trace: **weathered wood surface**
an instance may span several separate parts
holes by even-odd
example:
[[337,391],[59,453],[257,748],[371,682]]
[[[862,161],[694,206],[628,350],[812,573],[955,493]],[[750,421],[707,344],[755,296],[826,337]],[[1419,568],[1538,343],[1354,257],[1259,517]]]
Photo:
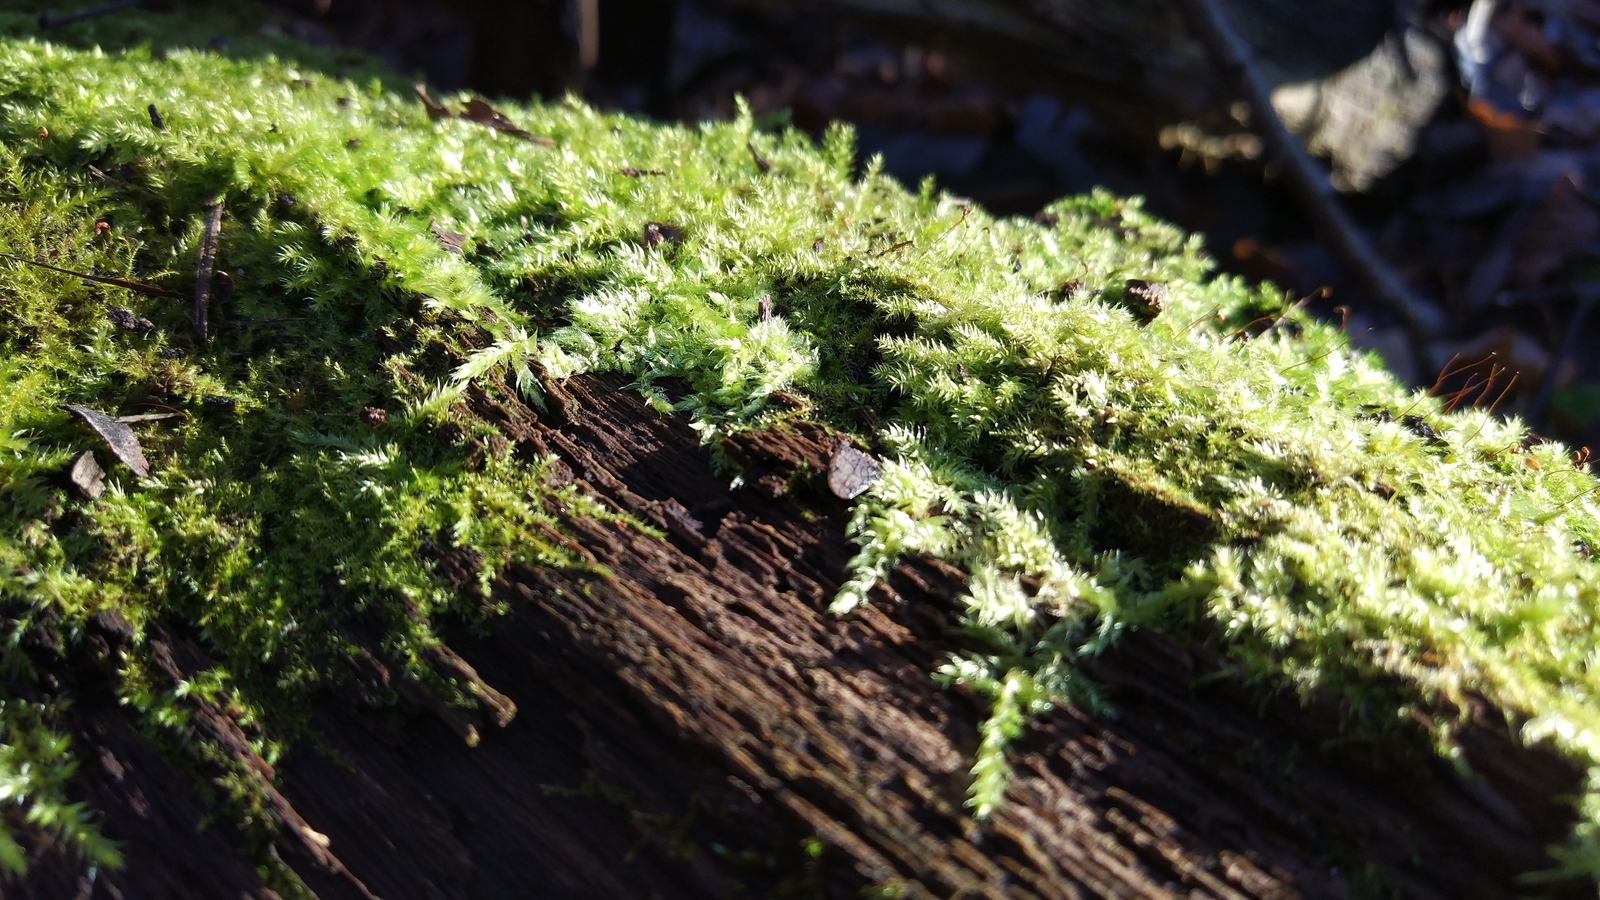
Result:
[[[354,666],[371,689],[324,694],[310,712],[325,741],[296,748],[274,772],[252,754],[231,717],[194,699],[194,722],[259,776],[279,855],[323,898],[854,897],[869,882],[898,882],[909,897],[1347,897],[1358,883],[1334,861],[1365,860],[1373,874],[1416,898],[1513,897],[1516,874],[1546,866],[1545,847],[1571,824],[1551,798],[1576,786],[1579,774],[1547,754],[1519,749],[1484,714],[1462,742],[1484,780],[1466,783],[1429,754],[1333,745],[1338,712],[1264,698],[1224,675],[1210,652],[1137,631],[1087,667],[1119,708],[1114,720],[1067,707],[1034,724],[1013,749],[1017,772],[1009,804],[981,827],[961,807],[982,703],[934,684],[929,671],[961,642],[948,628],[961,574],[931,561],[903,564],[865,610],[842,620],[824,612],[852,548],[842,538],[847,509],[817,482],[835,438],[812,424],[745,436],[727,448],[747,464],[747,487],[731,492],[683,421],[655,416],[616,379],[582,377],[548,389],[553,414],[542,418],[503,393],[473,395],[471,406],[506,438],[485,451],[560,456],[558,472],[610,505],[652,522],[663,537],[576,517],[563,525],[596,572],[524,568],[505,573],[494,593],[510,610],[485,633],[460,632],[435,665],[489,691],[485,711],[467,715],[402,689],[402,707],[378,703],[391,679],[380,650],[335,664]],[[86,879],[60,859],[43,858],[13,897],[270,897],[227,826],[195,830],[203,815],[196,786],[129,724],[97,680],[94,660],[64,660],[37,646],[33,654],[81,696],[69,717],[83,759],[78,790],[105,813],[108,835],[127,842],[128,869]],[[193,638],[168,633],[156,657],[174,678],[204,659]],[[440,548],[440,571],[465,575],[476,565],[470,554]],[[827,848],[810,862],[799,842],[814,833]]]

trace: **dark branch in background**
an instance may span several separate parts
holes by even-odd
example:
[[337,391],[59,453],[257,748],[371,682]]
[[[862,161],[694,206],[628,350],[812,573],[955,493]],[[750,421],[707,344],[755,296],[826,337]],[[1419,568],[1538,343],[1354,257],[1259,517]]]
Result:
[[1266,143],[1272,158],[1280,165],[1290,185],[1311,218],[1316,231],[1335,256],[1378,302],[1401,319],[1418,339],[1438,333],[1445,322],[1442,311],[1415,296],[1373,250],[1340,205],[1336,193],[1318,167],[1278,117],[1271,103],[1271,90],[1252,63],[1251,54],[1215,0],[1182,0],[1181,5],[1190,25],[1234,87],[1251,108],[1255,128]]
[[1573,312],[1559,346],[1546,365],[1543,377],[1524,414],[1528,422],[1538,424],[1552,391],[1560,369],[1576,350],[1589,316],[1600,297],[1600,285],[1589,284],[1575,286],[1579,301]]
[[195,330],[201,343],[205,343],[209,336],[208,316],[218,236],[223,208],[220,194],[206,204],[207,213],[196,271],[193,314]]
[[38,26],[42,30],[68,25],[133,8],[143,5],[142,0],[122,0],[108,5],[65,15],[54,15],[47,13],[41,14],[38,19]]

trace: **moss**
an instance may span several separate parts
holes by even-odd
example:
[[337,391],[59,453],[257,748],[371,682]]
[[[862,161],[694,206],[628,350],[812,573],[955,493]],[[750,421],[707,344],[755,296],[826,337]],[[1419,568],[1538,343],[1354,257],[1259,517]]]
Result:
[[[972,805],[980,817],[1003,799],[1006,745],[1026,716],[1066,697],[1094,699],[1072,664],[1134,624],[1187,635],[1200,623],[1223,635],[1238,666],[1269,684],[1344,697],[1357,727],[1395,728],[1405,703],[1483,693],[1504,709],[1526,741],[1549,741],[1586,767],[1600,764],[1595,565],[1577,551],[1600,540],[1594,478],[1559,445],[1531,442],[1525,428],[1407,391],[1330,327],[1290,311],[1273,290],[1214,275],[1196,240],[1103,192],[1053,204],[1045,221],[995,220],[926,186],[908,193],[870,162],[858,172],[850,132],[834,127],[821,143],[738,119],[689,129],[600,114],[576,102],[505,107],[515,123],[554,146],[428,111],[379,80],[350,81],[259,52],[77,50],[24,37],[7,39],[0,57],[0,230],[18,255],[186,290],[208,198],[223,197],[222,262],[237,286],[210,344],[191,341],[184,306],[11,263],[0,268],[0,598],[55,615],[69,644],[92,612],[116,605],[136,624],[182,622],[201,635],[216,667],[188,689],[212,691],[265,723],[263,750],[293,732],[292,701],[327,680],[351,610],[371,611],[421,678],[435,616],[483,616],[425,562],[421,543],[442,533],[484,555],[483,579],[511,560],[567,564],[545,537],[547,505],[582,502],[544,487],[538,463],[470,452],[478,425],[453,405],[465,384],[503,374],[538,403],[536,375],[625,372],[658,410],[687,416],[708,439],[786,416],[769,398],[786,390],[880,452],[884,474],[857,503],[849,532],[861,549],[834,609],[847,614],[896,560],[912,552],[944,557],[972,573],[962,626],[978,648],[939,673],[994,698],[975,765]],[[155,472],[142,482],[117,468],[100,500],[71,497],[57,474],[93,439],[55,406],[68,401],[114,412],[172,408],[181,418],[139,428]],[[137,639],[120,688],[156,729],[180,726],[181,708],[141,667]],[[1565,862],[1573,871],[1600,874],[1600,775],[1593,776]],[[1130,279],[1166,285],[1167,309],[1153,320],[1125,303]],[[150,333],[122,331],[106,319],[114,305],[151,320]]]

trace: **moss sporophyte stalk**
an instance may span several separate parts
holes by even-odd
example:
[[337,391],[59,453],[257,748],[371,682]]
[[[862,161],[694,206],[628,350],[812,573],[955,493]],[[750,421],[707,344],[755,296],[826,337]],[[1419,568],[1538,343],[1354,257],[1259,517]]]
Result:
[[[456,402],[476,380],[502,378],[539,405],[539,382],[586,372],[625,372],[658,412],[687,417],[708,440],[796,415],[780,391],[873,449],[882,471],[855,503],[848,536],[860,548],[832,610],[848,616],[895,561],[915,553],[945,559],[970,574],[961,627],[979,648],[929,674],[992,698],[973,771],[970,806],[982,818],[1004,800],[1007,744],[1026,720],[1064,699],[1095,700],[1073,665],[1133,626],[1220,637],[1234,665],[1264,682],[1341,698],[1352,728],[1386,729],[1413,704],[1487,696],[1526,742],[1547,742],[1592,771],[1574,836],[1556,851],[1568,869],[1600,876],[1600,721],[1596,565],[1579,551],[1600,541],[1596,481],[1565,449],[1476,409],[1446,414],[1438,400],[1404,388],[1330,326],[1293,311],[1274,290],[1213,273],[1196,240],[1105,192],[1055,202],[1039,220],[995,219],[925,185],[912,193],[882,175],[877,159],[858,172],[850,130],[834,126],[822,140],[758,129],[749,114],[691,129],[599,113],[578,102],[498,106],[521,135],[460,114],[432,116],[415,94],[377,79],[344,80],[267,53],[74,49],[21,35],[0,42],[0,230],[11,253],[63,269],[188,291],[212,198],[222,203],[216,267],[232,275],[232,296],[199,342],[188,304],[9,260],[0,263],[0,587],[13,647],[32,626],[51,628],[71,653],[92,615],[115,607],[135,629],[116,687],[154,733],[183,727],[175,690],[149,674],[147,627],[182,622],[204,640],[213,667],[182,690],[210,692],[240,710],[266,759],[299,726],[293,699],[342,674],[317,662],[341,651],[339,622],[355,608],[387,629],[385,644],[425,679],[434,618],[493,618],[494,611],[447,583],[419,550],[441,536],[482,556],[481,584],[510,562],[570,566],[547,509],[594,503],[543,478],[542,463],[478,451],[493,435]],[[50,726],[50,703],[15,696],[0,706],[0,783],[12,826],[52,833],[104,866],[117,856],[63,792],[73,756]],[[99,440],[63,404],[111,413],[178,412],[133,425],[151,470],[141,479],[101,451],[106,491],[93,500],[72,491],[63,473]],[[9,689],[33,677],[18,653],[7,654]],[[0,865],[24,865],[15,839],[0,839]],[[1161,285],[1161,310],[1142,299]]]

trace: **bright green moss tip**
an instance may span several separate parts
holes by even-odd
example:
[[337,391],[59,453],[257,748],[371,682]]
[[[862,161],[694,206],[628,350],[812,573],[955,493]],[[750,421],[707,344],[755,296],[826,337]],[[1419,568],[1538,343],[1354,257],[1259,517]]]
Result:
[[[483,579],[510,560],[568,564],[544,539],[547,503],[583,503],[545,488],[538,465],[470,448],[489,436],[451,431],[453,402],[468,382],[499,372],[538,403],[536,369],[558,378],[585,371],[628,372],[657,409],[688,416],[708,437],[767,421],[777,390],[809,397],[813,414],[855,431],[881,452],[884,475],[856,505],[850,535],[861,549],[834,608],[844,614],[905,554],[938,555],[972,573],[963,627],[982,648],[937,673],[992,697],[970,798],[980,818],[1003,800],[1006,746],[1026,719],[1062,698],[1095,699],[1072,665],[1131,625],[1224,635],[1236,663],[1264,681],[1341,695],[1357,728],[1394,729],[1406,704],[1480,692],[1504,708],[1525,741],[1548,741],[1586,767],[1600,766],[1595,565],[1580,550],[1600,541],[1594,479],[1556,444],[1529,443],[1525,428],[1409,393],[1329,327],[1285,311],[1281,297],[1211,273],[1194,240],[1105,193],[1055,203],[1047,224],[991,218],[927,187],[910,194],[869,164],[858,175],[849,131],[835,127],[818,147],[802,134],[760,132],[749,117],[688,129],[599,114],[576,102],[504,108],[521,129],[554,139],[551,147],[455,118],[432,122],[416,99],[261,56],[89,52],[12,39],[0,46],[0,229],[13,252],[68,268],[187,287],[207,198],[224,198],[223,258],[237,285],[223,320],[293,319],[276,327],[225,329],[205,348],[189,348],[184,305],[3,262],[0,277],[0,602],[74,638],[92,612],[116,605],[139,627],[161,619],[187,623],[203,634],[218,668],[207,686],[266,722],[264,749],[294,723],[274,702],[335,677],[315,662],[339,651],[336,623],[353,605],[380,617],[401,653],[415,660],[435,638],[421,618],[478,615],[419,556],[422,542],[442,535],[484,554]],[[116,468],[107,495],[85,502],[64,490],[58,473],[92,441],[56,404],[121,411],[173,408],[182,418],[140,430],[155,473],[142,483]],[[17,753],[52,753],[46,719],[4,716],[11,756],[0,754],[7,803],[60,811],[58,765],[18,769]],[[1570,869],[1600,875],[1600,774],[1594,775],[1563,859]],[[155,729],[178,726],[182,710],[144,675],[135,646],[121,688]],[[1130,278],[1167,285],[1168,309],[1144,324],[1122,302]],[[101,860],[110,850],[64,819],[44,824]],[[153,322],[151,333],[118,330],[107,317],[117,305]],[[693,392],[675,404],[657,382],[684,378]],[[433,229],[464,234],[463,254],[445,248]],[[365,407],[388,411],[382,426],[362,421]]]

